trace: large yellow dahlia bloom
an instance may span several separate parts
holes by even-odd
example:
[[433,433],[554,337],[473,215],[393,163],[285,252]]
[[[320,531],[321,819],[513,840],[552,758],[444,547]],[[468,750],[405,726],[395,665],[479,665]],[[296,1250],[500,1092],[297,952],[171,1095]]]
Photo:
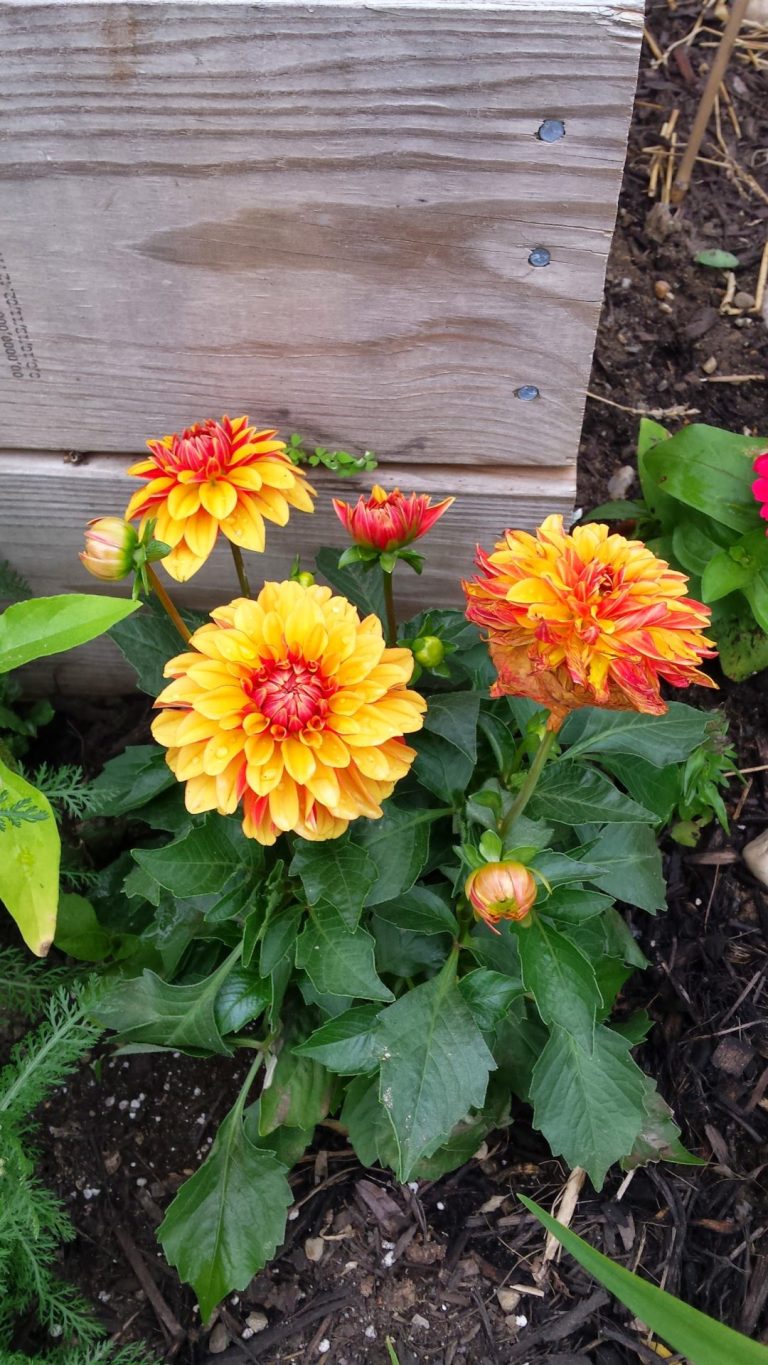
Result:
[[416,757],[401,736],[421,728],[426,701],[406,687],[414,666],[409,649],[385,647],[380,620],[372,615],[361,621],[353,605],[324,586],[267,582],[256,600],[240,598],[212,612],[212,620],[191,635],[191,651],[169,661],[164,674],[173,680],[156,701],[162,712],[151,725],[155,738],[168,749],[166,760],[178,779],[186,783],[185,801],[192,814],[212,810],[231,815],[242,800],[244,833],[266,845],[272,845],[280,832],[294,830],[305,839],[317,841],[338,837],[356,817],[380,818],[382,804]]
[[527,696],[551,709],[550,728],[557,729],[570,710],[589,705],[661,715],[668,709],[659,692],[661,680],[682,688],[695,682],[710,688],[717,685],[696,666],[715,653],[702,631],[708,628],[710,609],[686,597],[687,580],[638,541],[629,541],[600,524],[579,525],[570,535],[564,531],[562,516],[548,516],[534,536],[522,531],[507,531],[490,556],[478,549],[479,578],[463,585],[468,599],[467,617],[488,631],[490,652],[499,676],[491,694]]
[[175,434],[147,442],[152,456],[133,465],[127,473],[149,481],[133,495],[126,510],[126,519],[141,518],[141,532],[149,519],[156,518],[155,537],[173,548],[161,562],[175,580],[185,582],[208,560],[220,530],[236,547],[263,552],[265,543],[265,518],[282,526],[288,522],[290,507],[312,513],[312,489],[301,470],[292,463],[274,429],[256,431],[244,416],[231,420],[226,416],[219,422],[210,419]]

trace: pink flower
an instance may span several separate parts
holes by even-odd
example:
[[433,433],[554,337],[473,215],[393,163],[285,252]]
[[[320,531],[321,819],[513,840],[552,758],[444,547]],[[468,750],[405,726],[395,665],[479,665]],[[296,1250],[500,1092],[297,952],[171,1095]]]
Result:
[[[754,471],[758,476],[752,484],[752,491],[757,501],[761,504],[760,515],[763,519],[768,520],[768,449],[757,454],[754,464]],[[768,527],[765,532],[768,536]]]

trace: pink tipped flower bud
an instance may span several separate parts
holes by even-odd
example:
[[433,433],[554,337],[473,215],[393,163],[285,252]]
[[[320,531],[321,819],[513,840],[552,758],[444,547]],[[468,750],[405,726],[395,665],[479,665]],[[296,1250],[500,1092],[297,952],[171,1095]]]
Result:
[[538,895],[536,882],[531,870],[521,863],[513,861],[488,863],[472,872],[465,883],[465,893],[473,908],[475,915],[497,934],[496,923],[501,920],[524,921],[528,916]]
[[89,521],[85,533],[85,549],[79,556],[84,566],[90,574],[103,581],[117,581],[124,578],[133,571],[135,554],[139,544],[139,538],[136,530],[129,522],[117,517],[104,517]]

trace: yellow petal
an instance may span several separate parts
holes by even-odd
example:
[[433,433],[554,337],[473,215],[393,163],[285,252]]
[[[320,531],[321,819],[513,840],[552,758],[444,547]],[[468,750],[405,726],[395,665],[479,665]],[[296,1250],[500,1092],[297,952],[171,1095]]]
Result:
[[192,778],[186,782],[185,793],[185,807],[192,814],[198,814],[218,808],[215,779],[205,775],[201,775]]
[[239,729],[220,733],[210,738],[207,742],[203,758],[205,772],[213,776],[218,776],[230,765],[235,757],[243,754],[243,734]]
[[221,528],[225,535],[238,546],[256,552],[263,552],[265,544],[265,535],[264,520],[254,506],[252,498],[246,493],[238,498],[236,509],[221,522]]
[[202,560],[206,560],[212,551],[218,534],[218,526],[217,521],[201,508],[195,515],[188,518],[185,524],[184,538],[191,551]]
[[[205,564],[205,557],[197,556],[182,540],[161,562],[163,567],[168,574],[178,582],[186,582]],[[164,539],[157,530],[158,539]]]
[[279,829],[286,831],[293,829],[299,817],[299,804],[297,788],[291,777],[285,774],[280,783],[269,793],[269,806],[272,819]]
[[248,764],[258,767],[270,761],[275,750],[275,743],[270,735],[263,733],[256,735],[252,735],[245,739],[244,749]]
[[314,772],[316,767],[316,761],[312,752],[297,738],[290,736],[281,744],[283,760],[287,772],[300,784],[304,784]]
[[195,708],[203,716],[216,720],[231,714],[239,714],[247,701],[246,697],[240,688],[235,686],[224,686],[213,689],[196,699]]
[[306,784],[307,788],[315,798],[329,808],[334,809],[339,801],[340,791],[339,780],[336,772],[331,768],[318,764],[312,776],[307,779]]
[[324,764],[334,768],[346,767],[350,761],[350,754],[346,745],[334,731],[327,730],[322,733],[321,742],[315,751],[317,759]]
[[236,508],[238,501],[237,492],[229,483],[223,480],[217,480],[204,483],[200,485],[200,500],[204,509],[216,520],[220,522],[229,516]]
[[199,486],[195,484],[184,485],[176,484],[169,492],[167,498],[167,505],[170,516],[177,520],[183,520],[194,515],[200,507],[200,499]]

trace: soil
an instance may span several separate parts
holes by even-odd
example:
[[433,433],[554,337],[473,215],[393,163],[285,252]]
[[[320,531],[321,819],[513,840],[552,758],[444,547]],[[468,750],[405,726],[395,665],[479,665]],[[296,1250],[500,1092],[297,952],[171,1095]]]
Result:
[[[165,1263],[153,1235],[174,1190],[197,1167],[237,1089],[241,1064],[184,1058],[115,1057],[102,1048],[41,1113],[42,1177],[59,1190],[77,1227],[77,1239],[63,1251],[61,1269],[92,1298],[108,1332],[121,1341],[144,1339],[157,1357],[186,1365],[328,1361],[340,1365],[383,1365],[389,1335],[401,1364],[610,1365],[660,1361],[647,1332],[566,1258],[543,1265],[544,1235],[515,1199],[523,1191],[550,1208],[569,1175],[533,1130],[523,1105],[509,1130],[495,1134],[467,1166],[440,1181],[402,1188],[385,1171],[361,1169],[339,1133],[324,1127],[292,1178],[296,1199],[284,1248],[243,1294],[232,1296],[211,1324],[201,1325],[192,1293]],[[669,913],[654,920],[638,914],[633,925],[652,966],[629,983],[623,998],[627,1008],[647,1008],[655,1024],[639,1058],[677,1114],[687,1146],[708,1160],[707,1167],[651,1166],[627,1180],[612,1172],[599,1196],[585,1184],[571,1225],[597,1247],[723,1321],[768,1342],[768,989],[768,895],[747,872],[738,851],[765,826],[768,771],[755,771],[730,787],[731,835],[710,827],[696,852],[668,845]],[[739,257],[738,290],[753,293],[768,224],[764,173],[768,128],[764,69],[754,67],[741,47],[726,81],[741,138],[721,106],[722,139],[731,168],[699,163],[683,209],[671,212],[648,197],[649,147],[660,145],[659,128],[676,108],[682,137],[690,126],[720,25],[713,21],[658,68],[646,46],[590,391],[582,449],[580,498],[585,508],[605,499],[616,468],[632,464],[638,413],[672,408],[674,430],[685,415],[751,433],[765,423],[768,330],[753,312],[720,312],[726,276],[691,262],[701,247],[725,248]],[[66,757],[94,767],[125,744],[145,738],[143,703],[134,696],[128,707],[81,709],[64,723]],[[768,701],[763,677],[722,693],[742,768],[768,766]],[[650,0],[649,31],[663,52],[690,31],[700,6],[680,0]],[[727,159],[712,127],[701,152],[712,161]]]

